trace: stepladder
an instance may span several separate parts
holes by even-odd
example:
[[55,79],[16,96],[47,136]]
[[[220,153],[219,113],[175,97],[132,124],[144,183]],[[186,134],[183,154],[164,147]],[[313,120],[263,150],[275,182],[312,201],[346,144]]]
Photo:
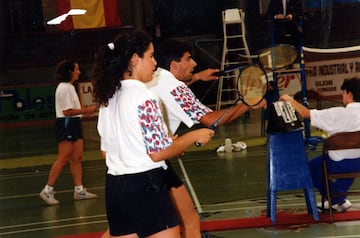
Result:
[[[237,100],[238,95],[236,89],[236,84],[241,70],[240,66],[244,66],[252,64],[252,57],[250,53],[246,38],[245,13],[240,9],[235,8],[233,9],[227,9],[222,12],[223,32],[223,46],[221,64],[221,70],[225,72],[230,71],[221,75],[219,80],[216,106],[216,110],[220,109],[224,106],[232,104]],[[235,68],[239,68],[236,70],[230,70]]]

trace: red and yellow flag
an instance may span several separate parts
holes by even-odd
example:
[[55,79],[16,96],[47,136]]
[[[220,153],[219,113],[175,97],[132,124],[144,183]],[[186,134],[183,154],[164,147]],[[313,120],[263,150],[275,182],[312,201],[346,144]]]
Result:
[[98,28],[120,26],[121,22],[119,13],[118,0],[56,0],[57,4],[58,13],[59,15],[66,14],[71,9],[83,9],[87,11],[84,15],[80,15],[68,16],[65,21],[60,24],[60,29],[64,30],[81,29]]

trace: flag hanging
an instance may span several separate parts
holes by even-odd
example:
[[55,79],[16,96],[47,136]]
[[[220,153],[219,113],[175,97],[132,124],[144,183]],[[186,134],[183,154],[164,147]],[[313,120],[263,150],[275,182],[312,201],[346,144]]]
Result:
[[59,15],[65,14],[71,9],[82,9],[86,10],[86,14],[80,15],[68,16],[65,21],[60,24],[60,29],[62,30],[83,29],[98,28],[118,26],[121,24],[120,16],[119,15],[118,0],[57,0],[57,7]]

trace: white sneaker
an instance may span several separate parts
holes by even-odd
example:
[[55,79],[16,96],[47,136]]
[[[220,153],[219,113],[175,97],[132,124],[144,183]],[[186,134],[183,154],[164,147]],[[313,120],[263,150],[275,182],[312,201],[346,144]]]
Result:
[[[338,204],[336,204],[332,205],[332,209],[338,212],[345,212],[351,208],[352,207],[352,203],[349,200],[345,199],[344,201]],[[329,205],[328,201],[325,201],[324,204],[324,209],[328,210],[329,209]],[[321,203],[317,203],[317,206],[320,210],[322,205]]]
[[97,195],[89,192],[87,192],[86,188],[82,188],[84,189],[80,192],[78,192],[74,191],[74,200],[81,200],[92,199],[97,198]]
[[345,199],[344,201],[338,204],[332,205],[332,208],[336,210],[338,212],[346,212],[348,210],[352,207],[352,203],[349,200]]
[[247,146],[244,142],[240,141],[238,142],[237,142],[233,144],[232,144],[234,152],[235,151],[239,151],[244,150],[248,147]]
[[54,191],[46,193],[44,189],[39,193],[40,197],[46,204],[51,205],[55,205],[59,204],[59,201],[55,199],[54,195],[55,193]]
[[[242,150],[244,150],[248,147],[247,146],[244,142],[240,141],[239,142],[233,143],[232,146],[232,151],[238,152]],[[225,152],[225,147],[224,145],[220,145],[216,150],[216,152]]]
[[220,145],[216,150],[216,152],[225,152],[225,148],[224,145]]

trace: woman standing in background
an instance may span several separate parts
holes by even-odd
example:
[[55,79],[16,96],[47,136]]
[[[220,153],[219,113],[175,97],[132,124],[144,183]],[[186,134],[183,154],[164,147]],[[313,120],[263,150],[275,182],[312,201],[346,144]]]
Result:
[[60,202],[54,198],[54,186],[61,172],[68,162],[70,162],[70,168],[74,186],[74,200],[79,200],[96,198],[97,195],[89,192],[83,187],[82,176],[83,137],[82,133],[81,120],[81,116],[93,116],[97,109],[96,106],[90,106],[86,108],[82,108],[73,83],[78,79],[81,72],[77,63],[71,60],[64,60],[57,64],[55,77],[59,84],[56,89],[55,96],[55,101],[56,121],[55,125],[56,139],[58,143],[58,158],[52,166],[49,174],[47,183],[40,193],[41,198],[47,205],[56,205]]

